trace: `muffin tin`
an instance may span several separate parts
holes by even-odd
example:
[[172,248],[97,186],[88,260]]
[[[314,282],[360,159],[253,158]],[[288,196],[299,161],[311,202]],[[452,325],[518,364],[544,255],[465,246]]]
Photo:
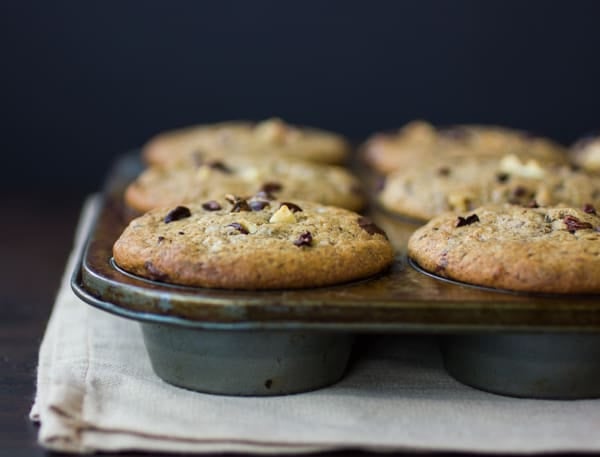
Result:
[[397,251],[395,262],[389,270],[372,278],[330,287],[297,290],[245,291],[206,289],[171,285],[137,277],[121,270],[112,261],[112,245],[132,216],[122,202],[123,189],[142,169],[136,151],[119,160],[109,175],[103,195],[103,202],[72,278],[72,286],[76,294],[91,305],[120,316],[140,321],[145,342],[155,372],[167,382],[203,392],[242,395],[272,395],[305,391],[331,384],[342,377],[351,351],[353,336],[358,333],[407,332],[439,334],[447,370],[459,380],[482,389],[517,396],[553,398],[600,397],[600,296],[557,296],[506,293],[445,281],[419,272],[408,263],[405,252],[406,241],[417,225],[373,208],[367,214],[387,232]]

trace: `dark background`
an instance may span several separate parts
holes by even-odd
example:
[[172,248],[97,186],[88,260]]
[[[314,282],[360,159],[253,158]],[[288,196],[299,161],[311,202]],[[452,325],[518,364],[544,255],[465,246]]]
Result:
[[37,431],[26,418],[33,399],[37,351],[70,246],[83,196],[98,189],[114,157],[142,144],[148,137],[162,130],[192,123],[238,118],[260,119],[276,114],[290,121],[338,130],[358,140],[376,130],[394,128],[417,116],[442,124],[465,122],[499,123],[546,134],[566,143],[600,125],[600,2],[499,0],[331,1],[168,1],[0,0],[0,213],[3,218],[0,247],[5,262],[0,281],[0,454],[15,457],[47,455],[35,443]]
[[83,194],[98,189],[113,157],[135,147],[160,130],[198,122],[210,122],[233,118],[261,119],[275,114],[289,121],[337,130],[359,140],[375,130],[394,128],[417,116],[438,123],[476,122],[505,124],[548,135],[566,143],[600,125],[600,2],[588,1],[306,1],[296,2],[274,1],[23,1],[13,0],[0,3],[0,45],[1,185],[3,191],[33,190],[43,195],[52,190]]

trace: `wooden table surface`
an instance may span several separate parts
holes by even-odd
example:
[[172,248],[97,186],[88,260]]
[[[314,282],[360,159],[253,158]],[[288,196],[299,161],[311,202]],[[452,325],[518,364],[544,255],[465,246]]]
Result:
[[0,455],[17,457],[47,455],[36,443],[37,429],[28,419],[29,410],[32,404],[35,390],[35,374],[38,350],[71,245],[83,196],[54,195],[2,195],[0,210],[4,217],[0,247],[3,257],[0,317]]
[[[16,196],[4,195],[0,201],[0,211],[4,218],[0,246],[5,264],[2,273],[2,297],[0,309],[0,457],[58,456],[63,454],[48,452],[37,445],[37,427],[29,421],[28,415],[35,394],[35,373],[39,347],[72,243],[74,233],[84,195],[22,195]],[[365,456],[376,455],[358,451],[331,452],[323,455]],[[148,455],[144,453],[120,453],[119,457]],[[439,453],[434,455],[452,455]],[[107,456],[116,454],[101,454]]]

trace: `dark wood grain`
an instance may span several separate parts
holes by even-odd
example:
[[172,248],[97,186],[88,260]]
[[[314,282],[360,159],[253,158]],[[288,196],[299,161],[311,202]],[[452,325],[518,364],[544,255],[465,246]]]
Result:
[[0,455],[15,456],[40,456],[46,453],[36,444],[37,428],[29,421],[28,416],[35,390],[35,372],[39,346],[71,245],[76,222],[83,197],[68,195],[21,195],[4,195],[0,205],[0,213],[3,217],[0,247],[3,262],[0,306]]

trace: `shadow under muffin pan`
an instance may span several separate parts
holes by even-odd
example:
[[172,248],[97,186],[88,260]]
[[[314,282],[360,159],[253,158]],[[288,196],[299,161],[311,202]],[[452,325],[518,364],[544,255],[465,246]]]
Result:
[[[139,278],[122,271],[112,264],[112,245],[128,222],[122,198],[123,189],[143,167],[135,154],[121,158],[109,175],[99,212],[73,274],[71,284],[76,294],[91,305],[114,314],[140,322],[147,351],[155,373],[169,383],[197,391],[229,395],[276,395],[307,391],[334,383],[344,375],[355,335],[359,333],[418,333],[439,335],[447,371],[464,383],[489,391],[521,397],[556,398],[583,398],[600,397],[600,300],[598,296],[536,296],[504,293],[452,283],[425,275],[410,267],[403,246],[398,246],[395,262],[387,272],[366,280],[315,289],[256,291],[205,289],[171,285]],[[398,223],[374,208],[368,216],[397,239],[404,239],[414,225]]]

